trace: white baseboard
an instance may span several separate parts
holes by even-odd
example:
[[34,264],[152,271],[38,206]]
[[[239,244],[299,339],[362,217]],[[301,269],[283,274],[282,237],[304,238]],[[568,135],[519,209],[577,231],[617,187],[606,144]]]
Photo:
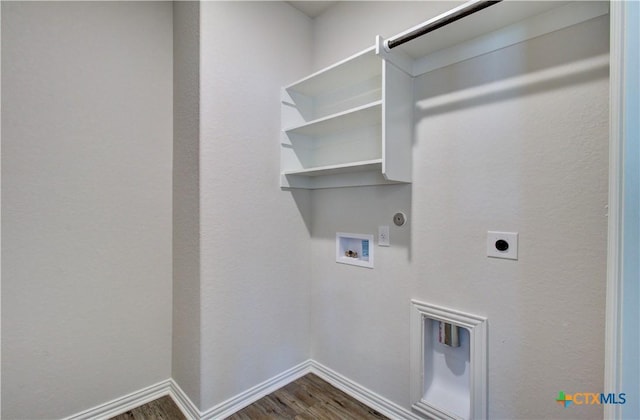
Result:
[[166,395],[170,395],[171,391],[171,380],[168,379],[124,396],[76,414],[66,418],[63,420],[101,420],[110,418],[152,401]]
[[305,375],[311,371],[312,360],[308,360],[251,388],[211,408],[201,414],[201,420],[220,419],[225,418],[291,382]]
[[311,361],[311,372],[355,399],[372,408],[391,419],[423,420],[423,418],[409,411],[395,403],[383,397],[355,382],[325,366],[315,361]]
[[180,387],[173,379],[170,379],[170,394],[169,394],[180,410],[185,416],[189,420],[199,420],[201,417],[201,413],[197,407]]
[[203,412],[196,406],[173,379],[169,379],[64,419],[65,420],[104,420],[122,413],[166,395],[170,396],[188,420],[204,420],[223,419],[282,387],[309,373],[313,373],[337,388],[384,415],[392,419],[420,420],[420,417],[323,365],[312,360],[307,360]]

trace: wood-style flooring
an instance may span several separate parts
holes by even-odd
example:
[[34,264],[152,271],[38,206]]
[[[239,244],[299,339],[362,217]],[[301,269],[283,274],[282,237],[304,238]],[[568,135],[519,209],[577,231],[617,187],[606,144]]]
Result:
[[[230,416],[227,420],[349,420],[386,419],[386,417],[349,396],[321,379],[317,375],[309,374],[268,395]],[[168,395],[115,417],[110,420],[145,420],[149,419],[166,420],[181,420],[186,419]]]
[[310,420],[343,420],[386,419],[386,417],[349,396],[321,379],[317,375],[309,374],[266,396],[229,417],[228,420],[281,419]]
[[133,409],[112,418],[110,420],[181,420],[185,420],[187,419],[169,396],[165,396]]

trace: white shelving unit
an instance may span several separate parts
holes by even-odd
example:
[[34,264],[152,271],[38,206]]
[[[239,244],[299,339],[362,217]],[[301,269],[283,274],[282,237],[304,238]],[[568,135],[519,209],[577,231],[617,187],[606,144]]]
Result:
[[[387,48],[388,41],[378,36],[374,46],[292,84],[282,89],[281,187],[312,189],[402,183],[410,183],[412,170],[413,94],[413,78],[434,70],[586,21],[608,13],[608,1],[566,1],[528,2],[505,0],[437,30],[392,49]],[[388,39],[392,40],[456,13],[460,9],[480,0],[473,0]]]
[[301,188],[312,189],[411,182],[411,165],[412,79],[407,74],[377,55],[375,47],[372,47],[284,88],[282,95],[281,184],[282,188]]

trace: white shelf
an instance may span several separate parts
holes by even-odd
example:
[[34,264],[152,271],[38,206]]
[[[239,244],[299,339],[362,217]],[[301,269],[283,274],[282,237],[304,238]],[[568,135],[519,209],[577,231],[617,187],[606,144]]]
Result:
[[376,54],[376,49],[372,47],[284,88],[282,95],[281,186],[285,188],[300,188],[309,189],[388,184],[411,181],[411,129],[413,109],[411,104],[412,90],[411,78]]
[[371,47],[350,57],[285,87],[288,92],[294,92],[308,96],[318,96],[337,89],[352,85],[364,80],[371,79],[381,74],[380,58],[375,55],[375,47]]
[[[414,77],[449,65],[475,57],[586,21],[608,13],[608,1],[529,1],[504,0],[498,3],[399,46],[389,51],[379,42],[378,48],[382,56],[390,60]],[[401,37],[406,34],[452,14],[470,4],[478,2],[478,0],[472,0],[381,42],[387,42]]]
[[310,177],[360,172],[371,171],[381,171],[382,165],[382,159],[374,159],[371,160],[323,166],[297,170],[287,171],[283,172],[283,175],[300,175]]
[[[521,1],[505,0],[500,2],[450,24],[426,35],[415,39],[398,47],[414,59],[423,57],[436,51],[456,45],[468,40],[475,39],[482,35],[492,32],[528,18],[540,14],[567,4],[569,1]],[[419,25],[419,27],[455,12],[458,8],[454,8]],[[388,39],[392,40],[398,38],[416,28],[414,27]]]
[[[282,91],[282,122],[281,161],[281,187],[313,189],[400,183],[410,183],[412,178],[413,78],[428,72],[466,60],[601,16],[608,13],[608,1],[551,1],[529,2],[505,0],[485,9],[402,45],[389,51],[383,38],[377,36],[376,45],[285,87]],[[479,0],[473,0],[391,38],[396,39]]]
[[[412,78],[431,71],[586,21],[608,12],[608,3],[595,1],[583,2],[564,1],[532,2],[505,0],[389,51],[385,49],[385,40],[379,37],[376,45],[286,87],[283,92],[283,114],[284,138],[282,144],[282,186],[296,188],[330,188],[338,186],[373,185],[411,181],[413,106],[412,101]],[[474,0],[390,38],[396,39],[418,28],[456,12],[459,8],[478,1]],[[379,126],[379,133],[365,128]],[[295,183],[288,182],[288,177],[297,179]]]
[[355,128],[369,125],[380,124],[382,116],[382,100],[315,120],[283,130],[288,134],[290,133],[311,136],[315,136],[327,134],[339,131],[347,131]]

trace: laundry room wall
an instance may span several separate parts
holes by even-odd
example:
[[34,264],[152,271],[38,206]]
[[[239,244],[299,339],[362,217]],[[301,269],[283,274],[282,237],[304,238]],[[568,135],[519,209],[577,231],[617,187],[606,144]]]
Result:
[[201,7],[200,128],[201,312],[202,392],[201,409],[206,410],[308,359],[310,338],[309,322],[310,252],[309,230],[310,194],[306,190],[292,193],[279,188],[280,88],[292,80],[304,77],[311,70],[312,28],[309,18],[284,2],[202,2]]
[[171,353],[171,269],[172,71],[172,7],[166,2],[2,2],[2,418],[62,418],[160,382],[170,377]]
[[[565,410],[554,401],[558,391],[602,392],[603,381],[607,214],[608,128],[608,15],[422,75],[414,83],[413,184],[321,190],[312,194],[312,359],[404,407],[410,409],[409,322],[410,298],[488,317],[489,330],[489,418],[602,418],[601,408],[589,406]],[[368,2],[344,2],[336,5],[314,20],[314,65],[315,71],[372,45],[377,34],[388,37],[451,8],[443,4]],[[390,225],[391,248],[376,247],[374,270],[335,263],[335,232],[377,233],[378,225]],[[489,230],[519,232],[519,259],[515,261],[487,258],[486,239]],[[398,228],[391,221],[395,211],[405,211],[409,224]]]

